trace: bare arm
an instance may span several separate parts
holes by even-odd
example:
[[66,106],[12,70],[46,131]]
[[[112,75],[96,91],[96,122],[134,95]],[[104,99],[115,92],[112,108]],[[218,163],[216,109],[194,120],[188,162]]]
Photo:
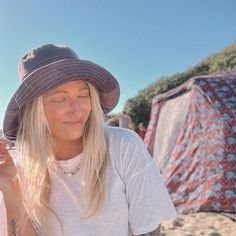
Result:
[[[3,194],[6,211],[7,227],[8,236],[26,236],[24,235],[31,236],[37,236],[37,234],[30,220],[27,220],[25,225],[23,226],[25,227],[20,227],[19,223],[21,214],[21,211],[25,209],[22,208],[22,203],[20,189],[17,178],[8,189],[9,189],[8,193],[7,193],[3,191]],[[26,214],[25,212],[22,214]]]
[[136,236],[160,236],[161,234],[161,232],[160,227],[161,229],[160,225],[158,228],[151,232],[145,234],[139,235]]
[[0,142],[0,190],[2,193],[6,211],[7,228],[8,236],[25,236],[23,235],[32,236],[37,236],[37,234],[33,227],[33,226],[30,220],[27,221],[24,228],[20,226],[19,221],[20,221],[21,211],[23,210],[22,205],[21,188],[17,177],[17,173],[16,168],[12,159],[9,153],[6,149],[4,144]]

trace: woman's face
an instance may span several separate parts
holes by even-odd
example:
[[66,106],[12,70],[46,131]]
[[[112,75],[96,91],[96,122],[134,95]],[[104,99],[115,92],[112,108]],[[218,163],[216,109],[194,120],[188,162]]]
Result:
[[56,143],[61,143],[71,141],[81,140],[82,138],[85,126],[90,114],[91,108],[91,102],[89,90],[87,83],[83,81],[78,80],[78,81],[69,82],[53,89],[45,93],[43,100],[44,102],[44,108],[46,117],[48,121],[49,127],[53,137]]

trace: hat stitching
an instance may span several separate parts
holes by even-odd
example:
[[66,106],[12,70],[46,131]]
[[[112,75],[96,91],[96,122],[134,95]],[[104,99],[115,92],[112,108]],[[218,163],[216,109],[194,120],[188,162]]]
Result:
[[[63,60],[57,61],[54,62],[43,66],[34,71],[33,71],[28,75],[27,75],[28,77],[32,74],[37,72],[39,70],[44,69],[44,67],[48,67],[55,64],[55,66],[58,66],[59,64],[63,64],[63,67],[69,66],[71,66],[69,65],[78,67],[78,62],[82,70],[83,67],[87,69],[94,70],[94,66],[96,67],[95,71],[104,75],[111,74],[103,68],[94,63],[93,63],[89,61],[76,59],[72,58],[68,58]],[[92,67],[88,67],[88,65],[90,66]]]
[[[60,55],[48,58],[35,65],[35,66],[30,69],[30,71],[27,71],[27,69],[22,72],[20,76],[22,77],[21,80],[22,81],[26,80],[25,79],[25,77],[29,76],[29,75],[35,71],[36,71],[44,67],[45,66],[47,66],[51,64],[59,62],[64,60],[71,59],[79,60],[80,59],[70,56],[66,57],[68,58],[62,58],[60,57],[62,56],[66,56],[63,54]],[[56,58],[61,58],[60,60],[52,61],[50,60],[58,59]],[[49,62],[51,62],[50,63],[43,65],[42,64],[43,64],[48,61]],[[23,73],[26,72],[25,74]],[[41,64],[42,66],[40,66]]]
[[29,89],[33,88],[31,86],[27,86],[29,85],[24,81],[23,80],[24,85]]
[[17,100],[18,94],[16,94],[14,98],[15,101],[19,109],[20,109],[20,105]]
[[[90,74],[92,72],[94,72],[94,74],[97,78],[98,73],[100,77],[107,77],[107,75],[111,76],[111,74],[109,74],[105,71],[101,70],[99,67],[95,69],[91,68],[93,69],[87,67],[87,65],[85,64],[86,67],[80,69],[87,69],[81,72],[82,73],[86,73],[88,69],[89,69]],[[37,83],[38,80],[42,80],[41,79],[39,76],[43,73],[46,77],[47,76],[47,72],[50,73],[52,73],[53,68],[48,67],[49,70],[48,71],[46,70],[37,71],[37,70],[31,73],[32,81],[35,76],[39,77],[35,79],[34,79],[33,83]],[[77,70],[78,64],[76,63],[67,62],[63,63],[63,64],[67,70],[71,70],[71,67],[76,70]],[[25,79],[28,79],[29,81],[30,77],[29,77]],[[38,74],[32,74],[34,73],[40,73]],[[81,65],[81,67],[84,66],[84,65]],[[42,67],[39,69],[43,69]],[[60,69],[59,67],[56,69]],[[93,66],[93,64],[90,65]],[[47,66],[49,66],[48,64]]]
[[[45,89],[43,90],[39,93],[38,93],[42,87],[42,86],[38,86],[38,89],[33,91],[35,92],[30,94],[32,95],[29,97],[26,96],[22,97],[21,98],[21,102],[27,103],[31,101],[35,96],[36,95],[40,96],[40,95],[44,94],[44,93],[52,88],[58,83],[63,82],[63,80],[59,80],[55,81],[54,82],[54,83],[50,83],[54,80],[50,81],[49,81],[43,86]],[[68,78],[68,82],[72,81],[73,80],[77,80],[75,79],[74,78],[73,76],[72,78]],[[49,83],[51,84],[49,85],[51,86],[47,86]],[[63,78],[65,77],[61,77],[61,79]],[[28,94],[26,93],[25,93],[26,95]]]
[[[61,76],[61,71],[59,71],[55,70],[55,73],[53,73],[51,68],[48,68],[48,70],[43,71],[42,70],[40,74],[31,75],[36,77],[34,80],[32,76],[33,82],[34,82],[31,87],[26,84],[28,83],[23,82],[27,87],[31,89],[36,87],[34,86],[36,86],[40,86],[44,83],[48,84],[52,81],[50,79],[55,77],[58,74],[57,79],[59,79],[66,76],[63,73]],[[81,78],[81,75],[77,73],[74,74],[74,72],[69,66],[68,68],[67,67],[68,71],[70,71],[71,75],[67,73],[68,76],[80,76]],[[108,87],[104,80],[105,79],[104,76],[101,79],[100,77],[102,86],[104,88],[114,89],[110,86],[111,87]],[[29,94],[27,90],[23,90],[23,92],[20,99],[23,99],[24,96]],[[93,73],[89,73],[94,75],[95,77],[98,76],[96,69],[95,71],[91,70],[89,71]],[[44,75],[42,76],[47,77],[47,81],[42,80],[42,78],[38,75]],[[87,79],[88,80],[92,79],[91,74]],[[99,76],[99,77],[104,74],[102,72]],[[87,78],[82,77],[81,79],[85,79]],[[72,68],[75,70],[76,72],[76,68]],[[51,75],[50,76],[50,77],[47,76]],[[40,81],[39,82],[39,83],[36,82]],[[76,78],[75,79],[76,81]]]
[[[19,100],[20,100],[22,104],[23,102],[25,103],[31,100],[34,96],[38,94],[39,96],[46,92],[48,90],[49,90],[57,85],[61,84],[61,82],[64,82],[64,76],[60,76],[62,77],[58,77],[57,80],[53,81],[55,80],[46,81],[46,83],[43,83],[43,87],[42,84],[39,83],[37,87],[36,86],[34,91],[31,91],[34,93],[31,93],[29,98],[27,98],[28,92],[24,89],[22,87],[25,96],[21,96]],[[79,80],[75,78],[76,74],[72,74],[67,76],[67,82],[69,82],[75,80]],[[85,80],[93,84],[90,80],[92,78],[88,77],[85,77],[82,79],[81,80]],[[38,93],[42,87],[46,89],[43,89],[40,94]],[[103,94],[105,94],[104,92]],[[36,89],[37,88],[39,89]]]
[[[49,88],[48,86],[45,86],[49,84],[47,82],[44,87],[45,89],[42,90],[41,93],[37,93],[40,91],[40,87],[41,89],[43,88],[39,86],[39,89],[34,91],[34,93],[31,93],[31,96],[27,98],[27,96],[25,99],[21,99],[21,103],[24,103],[25,104],[31,101],[34,97],[38,95],[39,96],[43,94],[47,91],[54,87],[55,85],[59,84],[64,81],[62,80],[59,80],[55,81],[51,81],[49,82],[53,82],[55,83],[50,83],[50,84]],[[68,82],[69,82],[77,79],[74,79],[74,76],[70,78],[68,76]],[[111,104],[106,104],[106,110],[110,110],[108,109],[113,105]],[[90,78],[83,78],[83,80],[87,80]],[[62,77],[59,79],[64,79],[64,77]],[[105,109],[103,105],[102,107]],[[112,92],[111,90],[110,92]],[[104,92],[103,94],[105,94]]]
[[[61,80],[62,79],[64,79],[65,75],[62,75],[60,76],[61,73],[59,72],[54,74],[53,74],[49,77],[47,77],[47,81],[44,81],[39,79],[39,81],[34,87],[34,92],[35,90],[37,94],[37,88],[38,86],[39,90],[43,83],[43,86],[50,85],[50,84],[55,76],[57,76],[57,81],[56,79],[55,84]],[[70,73],[72,74],[67,74],[68,80],[70,80],[70,76],[74,77],[74,80],[79,80],[78,76],[79,77],[80,75],[80,79],[82,80],[91,80],[91,76],[87,77],[87,78],[85,77],[81,78],[81,75],[77,73]],[[22,100],[28,95],[29,95],[27,89],[22,88],[22,93],[19,99]],[[28,89],[32,89],[32,87],[26,86]],[[104,87],[105,85],[105,83],[101,83],[103,84]],[[47,76],[46,74],[45,76]]]

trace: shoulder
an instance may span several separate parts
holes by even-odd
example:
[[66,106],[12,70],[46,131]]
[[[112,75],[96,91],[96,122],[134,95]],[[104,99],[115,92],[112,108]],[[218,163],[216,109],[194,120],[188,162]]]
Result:
[[123,150],[126,149],[136,149],[137,147],[142,148],[146,148],[143,141],[138,134],[134,131],[129,129],[117,127],[108,127],[108,133],[109,147],[112,149],[116,149],[118,148]]
[[142,141],[137,133],[132,130],[123,128],[115,127],[109,127],[107,128],[108,132],[108,137],[110,142],[116,141],[116,142],[120,140],[120,141],[124,141],[137,143],[142,144]]
[[109,127],[108,130],[109,149],[111,161],[115,166],[119,166],[120,169],[121,167],[125,173],[125,169],[130,168],[134,170],[138,171],[144,168],[152,162],[153,162],[153,160],[147,150],[146,146],[145,146],[143,141],[137,133],[131,130],[114,127]]

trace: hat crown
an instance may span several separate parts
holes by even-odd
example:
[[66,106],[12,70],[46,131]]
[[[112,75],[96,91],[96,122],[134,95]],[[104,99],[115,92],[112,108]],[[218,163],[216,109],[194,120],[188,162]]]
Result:
[[68,47],[64,46],[58,46],[51,44],[47,44],[31,50],[24,56],[20,59],[19,66],[19,76],[21,81],[22,81],[30,74],[34,71],[35,71],[39,68],[60,60],[68,59],[70,58],[79,59],[75,52]]

